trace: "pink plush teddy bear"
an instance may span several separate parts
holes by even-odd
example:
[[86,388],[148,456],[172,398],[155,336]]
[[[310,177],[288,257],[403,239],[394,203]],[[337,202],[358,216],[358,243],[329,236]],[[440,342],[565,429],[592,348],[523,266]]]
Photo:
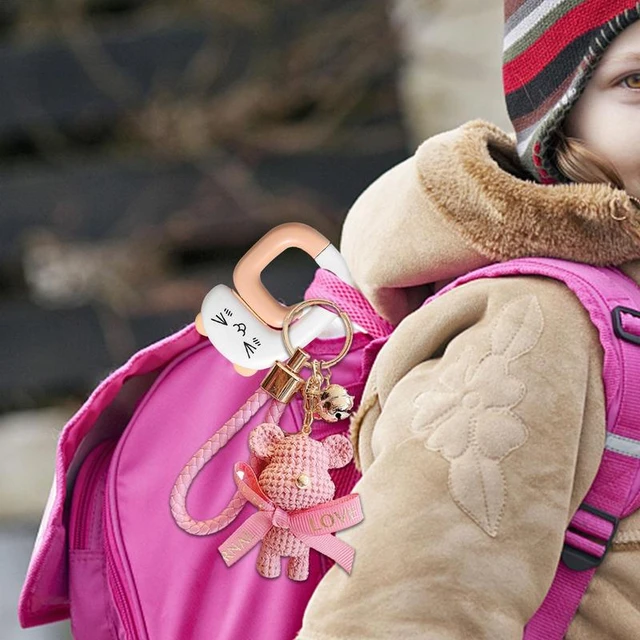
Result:
[[[267,462],[257,479],[262,490],[276,506],[288,512],[309,508],[333,500],[335,488],[328,469],[344,467],[352,459],[353,451],[350,440],[345,435],[335,434],[318,441],[303,433],[287,434],[275,423],[264,423],[251,431],[249,438],[249,448],[259,458]],[[269,578],[279,577],[281,570],[280,556],[290,556],[287,572],[289,578],[295,580],[305,580],[309,573],[309,546],[287,529],[275,525],[265,534],[257,561],[257,570],[263,576]]]

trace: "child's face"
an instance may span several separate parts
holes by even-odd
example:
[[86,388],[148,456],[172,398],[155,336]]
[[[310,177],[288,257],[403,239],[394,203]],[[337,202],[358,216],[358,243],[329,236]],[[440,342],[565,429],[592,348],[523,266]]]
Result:
[[[585,89],[567,116],[563,127],[566,134],[580,139],[594,152],[612,162],[620,173],[628,193],[640,198],[640,21],[636,21],[613,40],[604,53]],[[635,59],[620,60],[635,55]]]

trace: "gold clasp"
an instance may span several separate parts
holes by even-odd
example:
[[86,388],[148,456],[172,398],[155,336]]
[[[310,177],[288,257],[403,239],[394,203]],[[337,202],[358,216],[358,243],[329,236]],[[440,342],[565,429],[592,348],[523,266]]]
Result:
[[283,403],[288,403],[295,394],[304,385],[305,381],[298,373],[302,368],[309,358],[309,355],[301,349],[297,348],[293,354],[285,364],[277,360],[271,369],[261,383],[261,387],[271,395],[276,400]]

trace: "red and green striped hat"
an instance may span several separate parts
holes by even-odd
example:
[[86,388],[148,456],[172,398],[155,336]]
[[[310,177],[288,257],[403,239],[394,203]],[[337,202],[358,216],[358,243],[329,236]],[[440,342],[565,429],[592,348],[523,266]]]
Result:
[[579,97],[606,48],[618,34],[640,17],[640,3],[635,0],[505,0],[504,9],[503,83],[508,113],[516,132],[517,152],[525,169],[539,182],[546,184],[571,182],[558,169],[554,162],[554,132],[558,130],[566,114]]

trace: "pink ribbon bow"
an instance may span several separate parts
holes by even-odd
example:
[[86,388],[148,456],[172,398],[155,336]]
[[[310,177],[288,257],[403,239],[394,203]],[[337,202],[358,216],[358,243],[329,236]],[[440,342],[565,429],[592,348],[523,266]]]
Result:
[[249,518],[226,540],[218,548],[227,566],[231,566],[259,542],[273,526],[289,529],[294,535],[308,545],[334,560],[350,574],[355,551],[351,546],[335,537],[331,533],[354,525],[363,520],[359,494],[353,493],[338,499],[305,509],[288,512],[275,505],[262,490],[254,471],[246,462],[237,462],[234,466],[234,479],[241,493],[260,510]]

